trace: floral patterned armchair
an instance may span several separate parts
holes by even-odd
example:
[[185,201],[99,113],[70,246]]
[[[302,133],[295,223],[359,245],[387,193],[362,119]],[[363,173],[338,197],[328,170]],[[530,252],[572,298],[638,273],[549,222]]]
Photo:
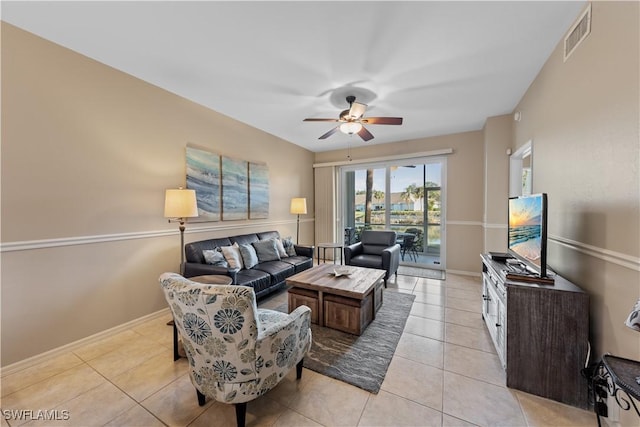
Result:
[[310,309],[303,305],[289,314],[257,308],[255,293],[251,287],[231,285],[227,286],[199,284],[174,273],[165,273],[160,276],[160,283],[171,310],[189,362],[189,375],[196,390],[199,404],[204,405],[206,396],[220,402],[235,404],[238,426],[244,426],[246,411],[246,403],[264,394],[271,389],[296,365],[297,379],[301,378],[303,358],[311,346]]

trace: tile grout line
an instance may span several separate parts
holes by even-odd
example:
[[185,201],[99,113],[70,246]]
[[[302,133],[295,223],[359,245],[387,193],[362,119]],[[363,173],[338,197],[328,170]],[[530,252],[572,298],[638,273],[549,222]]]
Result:
[[[445,396],[444,389],[445,386],[444,379],[445,372],[447,372],[487,384],[503,388],[506,390],[512,390],[506,386],[506,380],[504,386],[488,382],[484,380],[472,377],[446,369],[446,364],[444,358],[445,356],[443,347],[443,365],[442,369],[443,375],[443,389],[441,395],[441,405],[442,423],[444,423],[444,416],[445,414],[461,420],[473,423],[472,421],[460,418],[456,416],[446,413],[444,409],[444,400]],[[478,349],[457,344],[446,341],[446,323],[458,326],[466,327],[470,329],[474,329],[467,326],[454,324],[456,323],[447,322],[446,317],[442,320],[445,325],[445,332],[443,341],[443,344],[457,345],[461,347],[468,348],[472,350],[481,351],[488,354],[494,355],[496,353],[487,352],[481,349]],[[445,304],[441,307],[444,309],[449,308],[471,312],[471,311],[461,309],[447,306],[448,298],[451,298],[459,300],[465,300],[466,298],[449,297],[448,292],[449,288],[445,286]],[[516,400],[521,414],[528,426],[530,425],[527,417],[521,402],[518,393],[515,393]],[[434,366],[415,361],[416,362],[428,366]],[[470,298],[466,300],[472,300]]]
[[[165,423],[154,414],[141,404],[141,401],[139,401],[128,393],[123,389],[108,378],[92,366],[87,363],[88,366],[92,369],[99,375],[103,377],[106,381],[112,385],[135,403],[133,407],[126,410],[114,417],[106,423],[104,425],[108,424],[117,418],[130,410],[135,406],[139,406],[160,422],[167,427],[169,425]],[[123,374],[132,370],[136,368],[132,368],[122,373]],[[172,383],[178,379],[176,378],[175,380],[166,385],[168,385]]]

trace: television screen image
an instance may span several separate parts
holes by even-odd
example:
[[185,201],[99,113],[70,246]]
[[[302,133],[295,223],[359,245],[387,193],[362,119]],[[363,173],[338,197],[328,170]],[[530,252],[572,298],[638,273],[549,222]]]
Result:
[[546,194],[537,194],[537,195],[518,197],[509,199],[508,249],[510,253],[530,267],[538,274],[542,276],[546,276]]

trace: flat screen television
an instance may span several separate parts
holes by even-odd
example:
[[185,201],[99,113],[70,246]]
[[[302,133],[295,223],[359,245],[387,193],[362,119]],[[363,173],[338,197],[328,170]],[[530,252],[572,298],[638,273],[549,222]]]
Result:
[[508,209],[508,253],[516,258],[530,270],[541,277],[547,277],[547,193],[509,198]]

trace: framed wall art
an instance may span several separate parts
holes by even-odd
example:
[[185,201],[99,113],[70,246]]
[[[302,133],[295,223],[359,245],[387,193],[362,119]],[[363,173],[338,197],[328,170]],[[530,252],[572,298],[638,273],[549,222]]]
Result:
[[222,179],[222,220],[242,220],[248,218],[248,162],[246,161],[223,156],[221,161],[222,169],[221,173]]
[[199,216],[190,220],[195,222],[212,221],[219,221],[221,217],[220,202],[221,194],[220,157],[218,154],[189,146],[186,146],[186,188],[195,190]]
[[261,219],[268,218],[269,212],[269,173],[267,165],[262,163],[257,163],[249,162],[249,219]]

